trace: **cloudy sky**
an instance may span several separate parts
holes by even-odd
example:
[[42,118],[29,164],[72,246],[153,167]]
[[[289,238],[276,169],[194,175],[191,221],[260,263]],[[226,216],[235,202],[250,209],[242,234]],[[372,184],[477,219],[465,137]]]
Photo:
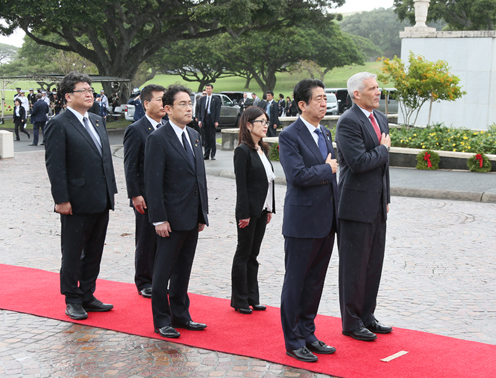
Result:
[[[346,13],[350,12],[369,11],[375,8],[388,8],[393,6],[393,0],[346,0],[345,5],[341,7],[336,10],[338,12]],[[4,43],[14,45],[20,47],[22,46],[24,34],[20,29],[12,35],[8,37],[0,36],[0,43]]]

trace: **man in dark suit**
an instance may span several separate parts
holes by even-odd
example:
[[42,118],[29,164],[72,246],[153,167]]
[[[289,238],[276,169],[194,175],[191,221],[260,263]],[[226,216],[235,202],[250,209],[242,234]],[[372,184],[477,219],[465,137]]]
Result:
[[146,112],[144,117],[127,127],[124,136],[124,165],[128,196],[130,200],[130,206],[134,208],[135,218],[135,283],[139,294],[147,298],[151,298],[152,290],[152,279],[157,240],[154,226],[149,221],[145,189],[144,168],[146,138],[160,126],[162,118],[166,115],[162,100],[165,88],[159,85],[151,84],[143,88],[141,95]]
[[[39,130],[41,129],[43,135],[43,139],[45,139],[45,134],[44,130],[47,119],[47,115],[49,108],[46,102],[42,98],[42,94],[36,94],[37,101],[34,103],[31,114],[31,119],[33,123],[33,143],[29,144],[31,146],[37,146],[39,139]],[[42,141],[42,146],[44,143]]]
[[199,127],[204,129],[205,147],[204,159],[207,160],[210,158],[215,161],[216,147],[216,128],[218,127],[219,123],[221,107],[221,99],[212,95],[213,88],[213,84],[206,84],[205,89],[208,94],[200,99]]
[[286,269],[281,298],[281,319],[285,341],[286,353],[290,356],[304,362],[316,362],[318,357],[312,353],[329,354],[336,352],[334,348],[317,339],[314,320],[317,314],[329,261],[331,257],[335,234],[337,229],[336,214],[338,199],[336,176],[337,165],[330,132],[319,124],[326,112],[326,96],[323,82],[319,80],[307,79],[299,82],[295,88],[295,98],[301,115],[297,121],[281,132],[279,137],[280,161],[286,175],[287,189],[284,208],[283,233],[285,240],[285,265]]
[[269,116],[269,123],[267,135],[269,137],[273,137],[277,136],[276,128],[280,126],[279,115],[279,108],[278,103],[274,100],[274,96],[273,92],[269,91],[266,93],[267,101],[266,108],[266,112]]
[[60,84],[60,91],[67,104],[67,110],[49,121],[46,128],[46,165],[55,204],[55,211],[61,214],[62,264],[60,272],[61,292],[65,297],[66,305],[66,313],[70,318],[79,320],[88,318],[87,312],[102,312],[111,310],[113,306],[102,302],[95,298],[94,293],[103,251],[109,217],[109,210],[114,208],[114,195],[117,191],[108,136],[101,117],[87,113],[93,102],[89,76],[76,72],[72,72],[65,76]]
[[348,91],[354,103],[353,107],[344,113],[338,121],[336,135],[340,166],[340,202],[338,210],[339,278],[339,288],[342,323],[342,333],[358,340],[371,341],[377,338],[376,334],[390,333],[392,328],[379,323],[374,316],[384,257],[387,213],[389,209],[390,197],[389,170],[389,150],[391,145],[387,117],[377,110],[381,93],[374,74],[364,72],[353,75],[348,81]]
[[[165,108],[170,120],[148,137],[145,149],[145,185],[150,221],[154,226],[158,236],[155,262],[152,283],[152,309],[155,332],[166,338],[176,338],[181,335],[175,328],[185,328],[191,330],[202,330],[206,328],[205,324],[193,322],[189,310],[189,299],[187,291],[199,233],[208,223],[208,203],[205,168],[202,153],[201,139],[199,133],[186,126],[192,119],[192,105],[189,88],[179,85],[172,85],[167,88],[163,98]],[[166,294],[169,285],[169,296]]]

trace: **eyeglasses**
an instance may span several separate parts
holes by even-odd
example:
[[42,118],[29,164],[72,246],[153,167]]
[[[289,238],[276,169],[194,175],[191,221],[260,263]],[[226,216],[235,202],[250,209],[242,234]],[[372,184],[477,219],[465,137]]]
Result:
[[263,126],[267,126],[269,125],[269,121],[261,120],[252,120],[254,121],[250,121],[252,122],[250,123],[261,122],[262,127]]
[[177,106],[182,108],[187,107],[191,107],[192,109],[193,105],[192,102],[181,102],[178,104],[173,104],[173,106]]
[[88,94],[92,94],[93,92],[93,90],[91,89],[82,89],[78,90],[75,90],[71,92],[73,93],[77,93]]

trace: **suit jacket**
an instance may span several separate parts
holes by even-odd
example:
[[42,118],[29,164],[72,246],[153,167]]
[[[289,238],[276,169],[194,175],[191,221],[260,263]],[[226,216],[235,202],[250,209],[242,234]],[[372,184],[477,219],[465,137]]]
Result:
[[45,157],[47,170],[51,185],[52,195],[56,204],[71,202],[73,214],[95,214],[103,212],[109,207],[114,208],[114,195],[117,191],[108,136],[103,121],[99,116],[89,113],[89,118],[100,138],[102,146],[102,156],[88,132],[77,118],[70,110],[66,110],[50,120],[46,125],[45,134]]
[[269,116],[269,127],[273,128],[274,123],[275,124],[279,127],[280,126],[279,115],[279,106],[278,104],[274,99],[271,103],[268,114]]
[[[245,219],[253,217],[259,217],[262,212],[269,186],[265,169],[261,159],[257,151],[253,150],[246,144],[242,143],[234,150],[234,168],[236,179],[236,190],[237,194],[236,207],[236,219]],[[271,212],[275,214],[275,185],[272,186],[272,199],[273,207]]]
[[17,120],[24,121],[20,123],[26,123],[26,112],[25,108],[21,105],[19,108],[19,118],[16,114],[16,111],[14,106],[13,118],[14,124]]
[[31,120],[34,122],[46,122],[47,120],[47,113],[49,112],[49,108],[47,104],[43,99],[38,99],[34,104],[32,108],[31,115]]
[[124,165],[128,196],[131,200],[131,206],[132,206],[132,197],[143,196],[146,200],[144,171],[145,155],[145,147],[148,136],[155,130],[147,118],[144,117],[128,126],[125,131],[123,144],[124,146]]
[[[338,150],[340,169],[340,201],[338,213],[338,218],[361,222],[373,222],[381,209],[387,220],[387,205],[390,201],[389,162],[389,154],[386,147],[380,145],[373,127],[370,121],[355,103],[351,109],[347,110],[340,118],[337,124],[336,139]],[[374,115],[382,132],[389,135],[388,118],[381,112],[374,110]]]
[[[332,227],[334,216],[334,204],[338,204],[339,198],[336,176],[329,164],[325,164],[325,161],[316,143],[305,124],[299,119],[282,131],[279,137],[280,161],[286,175],[287,187],[284,210],[283,227],[283,235],[288,237],[301,238],[321,238],[328,235]],[[331,133],[326,129],[322,127],[328,151],[335,159]]]
[[196,168],[190,165],[186,152],[169,122],[152,132],[147,139],[145,150],[145,184],[147,203],[149,213],[150,223],[168,221],[173,231],[191,231],[203,216],[204,223],[208,225],[208,205],[206,177],[200,134],[193,129],[186,127],[195,157]]
[[[218,96],[212,95],[211,99],[210,110],[210,115],[213,123],[218,122],[219,122],[220,117],[221,105],[221,100]],[[200,100],[200,110],[198,116],[199,121],[203,123],[205,118],[207,101],[207,96],[203,96]]]

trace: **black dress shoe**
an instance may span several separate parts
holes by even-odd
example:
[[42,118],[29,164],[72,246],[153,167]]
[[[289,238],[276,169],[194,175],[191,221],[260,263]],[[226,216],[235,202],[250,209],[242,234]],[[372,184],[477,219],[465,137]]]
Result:
[[100,301],[101,300],[95,299],[93,301],[85,303],[83,303],[83,308],[88,312],[105,312],[110,310],[114,307],[113,306],[112,304],[105,304]]
[[259,305],[252,305],[254,311],[264,311],[266,310],[266,306],[258,304]]
[[336,350],[334,347],[326,345],[325,343],[319,340],[316,341],[310,344],[307,344],[307,348],[312,352],[314,353],[325,354],[333,354]]
[[43,142],[39,145],[44,146],[46,144]]
[[67,303],[66,305],[66,309],[65,314],[71,318],[71,319],[78,320],[83,320],[89,317],[88,316],[88,315],[81,304],[73,303]]
[[151,298],[152,294],[152,289],[150,286],[139,291],[139,294],[146,298]]
[[189,321],[189,322],[182,324],[172,324],[172,327],[177,328],[181,328],[189,330],[193,330],[198,331],[203,330],[208,327],[207,326],[206,324]]
[[180,337],[180,333],[173,328],[172,326],[165,326],[154,330],[156,334],[157,333],[159,334],[163,337],[168,338],[178,338]]
[[202,157],[205,159],[203,160],[209,160],[209,157],[207,156]]
[[383,325],[376,320],[366,327],[369,331],[380,334],[387,334],[392,332],[392,327]]
[[217,159],[213,156],[212,155],[211,160],[215,160]]
[[37,146],[37,144],[32,143],[27,146]]
[[250,308],[235,308],[235,311],[240,312],[242,314],[250,314],[252,313],[252,309]]
[[351,336],[353,338],[357,340],[366,341],[372,341],[378,338],[377,337],[377,336],[366,328],[362,327],[358,329],[353,331],[342,331],[342,334],[347,336]]
[[290,351],[286,351],[286,354],[300,361],[307,362],[314,362],[318,361],[318,357],[313,354],[307,347],[301,347],[301,348],[294,350]]

